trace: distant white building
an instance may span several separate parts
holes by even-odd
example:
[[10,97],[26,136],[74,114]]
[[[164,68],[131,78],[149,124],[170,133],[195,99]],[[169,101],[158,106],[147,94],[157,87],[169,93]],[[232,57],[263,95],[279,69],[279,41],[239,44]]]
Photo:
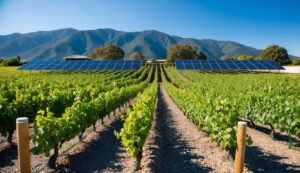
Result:
[[150,60],[146,60],[146,63],[164,63],[167,61],[164,59],[154,59]]
[[86,56],[80,55],[69,55],[71,56],[62,57],[66,60],[89,60],[91,59]]

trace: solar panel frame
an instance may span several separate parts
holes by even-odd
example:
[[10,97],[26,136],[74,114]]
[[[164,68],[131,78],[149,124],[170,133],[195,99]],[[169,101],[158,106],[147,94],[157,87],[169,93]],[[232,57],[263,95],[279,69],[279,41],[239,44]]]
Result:
[[220,63],[210,63],[211,68],[215,70],[220,70],[221,68],[219,64]]
[[106,61],[105,63],[102,61],[98,61],[94,62],[93,68],[94,67],[95,67],[94,70],[104,70],[105,65],[106,67]]
[[124,63],[123,70],[131,70],[132,68],[132,62],[128,61],[127,61]]
[[244,64],[245,63],[241,61],[237,61],[236,60],[235,65],[239,67],[240,70],[249,70],[249,68]]
[[265,62],[271,66],[276,70],[285,70],[285,68],[271,60],[265,60]]
[[141,60],[36,60],[23,65],[23,66],[19,67],[18,70],[63,70],[68,71],[68,70],[72,71],[77,70],[137,70],[141,68],[142,62]]
[[203,70],[211,70],[212,68],[210,64],[211,63],[206,62],[208,63],[201,62],[203,63],[201,63]]
[[88,70],[96,70],[99,65],[97,62],[98,61],[92,61],[88,68]]
[[270,60],[177,60],[175,63],[176,68],[180,70],[280,70],[284,69],[283,67]]
[[254,60],[252,63],[253,65],[257,67],[257,69],[261,70],[265,70],[269,69],[266,67],[257,60]]
[[122,70],[124,63],[123,59],[122,61],[117,61],[115,65],[114,70]]
[[191,60],[187,60],[184,64],[185,68],[188,69],[194,70],[193,62]]

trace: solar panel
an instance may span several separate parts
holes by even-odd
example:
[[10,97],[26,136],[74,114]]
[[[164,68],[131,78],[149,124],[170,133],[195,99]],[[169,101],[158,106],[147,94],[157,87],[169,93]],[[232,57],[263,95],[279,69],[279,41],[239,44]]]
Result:
[[203,70],[211,70],[212,69],[209,63],[208,62],[204,63],[206,62],[202,63],[201,63]]
[[18,70],[137,70],[141,67],[142,63],[142,61],[138,60],[35,60],[21,66]]
[[114,70],[114,68],[116,64],[116,62],[115,61],[111,61],[109,62],[108,62],[105,68],[105,70]]
[[177,60],[175,63],[176,68],[179,70],[284,70],[284,68],[278,64],[277,65],[274,61],[268,60],[223,60],[225,61],[219,60]]

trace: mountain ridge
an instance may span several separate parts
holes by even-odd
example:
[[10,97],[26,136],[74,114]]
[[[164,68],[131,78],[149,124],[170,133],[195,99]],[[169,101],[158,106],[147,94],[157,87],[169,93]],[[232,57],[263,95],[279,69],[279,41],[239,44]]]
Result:
[[210,39],[206,39],[186,38],[168,34],[155,30],[147,30],[139,32],[128,32],[115,30],[110,28],[90,30],[79,30],[72,28],[65,28],[56,30],[31,32],[23,34],[19,33],[14,33],[6,35],[0,35],[0,57],[9,57],[17,55],[20,55],[22,59],[26,61],[40,59],[61,59],[65,56],[76,54],[86,55],[91,51],[100,46],[106,44],[115,44],[121,47],[126,54],[124,58],[128,58],[133,51],[141,51],[146,57],[151,58],[163,59],[166,57],[167,49],[174,44],[190,44],[197,47],[198,51],[202,51],[207,55],[209,59],[218,59],[225,55],[232,56],[241,54],[245,54],[253,56],[257,56],[261,51],[261,50],[248,46],[232,41],[222,41]]

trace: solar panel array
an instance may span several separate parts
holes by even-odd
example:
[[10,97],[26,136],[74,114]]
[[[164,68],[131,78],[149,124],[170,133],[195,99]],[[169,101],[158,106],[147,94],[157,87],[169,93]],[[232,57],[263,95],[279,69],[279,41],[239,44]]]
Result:
[[37,61],[32,61],[20,67],[18,70],[137,70],[141,67],[142,61],[138,60],[35,60]]
[[284,70],[284,68],[273,61],[271,60],[219,60],[176,60],[175,65],[176,65],[176,69],[181,70]]

